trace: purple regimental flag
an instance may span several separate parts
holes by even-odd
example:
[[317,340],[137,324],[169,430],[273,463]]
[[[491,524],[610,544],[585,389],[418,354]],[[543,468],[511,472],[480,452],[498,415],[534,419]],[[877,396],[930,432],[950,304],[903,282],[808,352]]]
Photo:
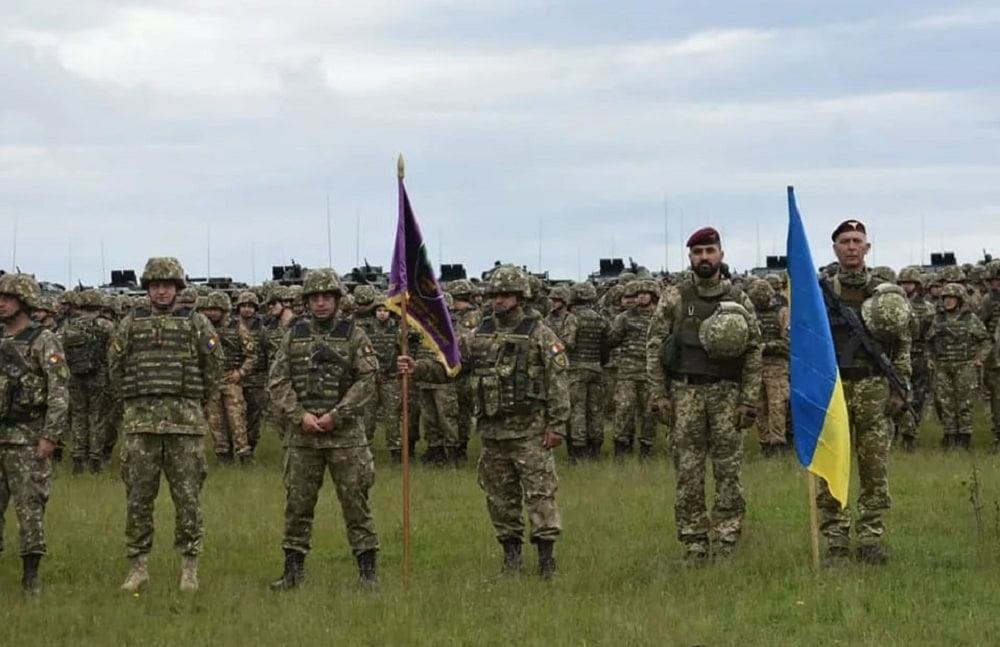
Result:
[[391,311],[403,317],[405,301],[405,313],[408,323],[418,329],[451,378],[457,376],[461,368],[461,357],[456,336],[444,295],[437,280],[406,192],[403,179],[398,178],[399,204],[398,222],[386,306]]

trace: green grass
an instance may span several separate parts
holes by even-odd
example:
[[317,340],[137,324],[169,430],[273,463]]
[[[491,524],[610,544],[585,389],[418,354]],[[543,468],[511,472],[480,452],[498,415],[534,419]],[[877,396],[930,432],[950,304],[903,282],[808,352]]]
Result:
[[[277,440],[269,433],[254,470],[212,468],[204,490],[206,532],[200,591],[191,597],[176,593],[180,559],[172,549],[173,510],[165,485],[158,499],[156,544],[150,562],[152,585],[136,598],[117,590],[127,570],[123,546],[124,491],[116,473],[72,478],[62,466],[55,481],[47,519],[50,553],[43,563],[43,595],[34,601],[20,598],[14,512],[8,511],[7,552],[0,560],[0,645],[513,645],[1000,645],[997,583],[1000,579],[999,459],[986,452],[991,440],[981,419],[973,453],[944,454],[937,448],[938,433],[928,430],[916,455],[893,454],[891,472],[893,503],[885,542],[892,552],[891,564],[881,568],[850,566],[817,574],[811,568],[806,475],[791,460],[763,461],[750,441],[744,472],[748,509],[743,541],[733,561],[694,571],[681,570],[673,520],[673,469],[665,459],[646,465],[604,463],[573,468],[560,463],[559,501],[566,531],[556,549],[561,575],[550,583],[530,576],[498,578],[500,550],[494,540],[472,465],[459,471],[412,470],[412,580],[408,592],[401,583],[400,474],[380,451],[374,505],[382,542],[380,593],[364,595],[356,589],[356,568],[345,541],[338,505],[328,481],[318,507],[313,551],[307,561],[307,582],[302,590],[285,594],[269,593],[266,584],[280,573],[283,499]],[[977,466],[983,512],[982,539],[969,498],[973,466]]]

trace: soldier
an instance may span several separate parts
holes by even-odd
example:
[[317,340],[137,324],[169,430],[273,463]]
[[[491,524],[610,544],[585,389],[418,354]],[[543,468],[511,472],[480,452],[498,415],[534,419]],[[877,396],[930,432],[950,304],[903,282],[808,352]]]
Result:
[[[468,454],[468,444],[471,438],[474,415],[474,405],[471,384],[468,374],[460,374],[455,380],[458,402],[458,442],[453,460],[457,465],[466,462]],[[454,301],[453,312],[457,322],[456,333],[464,334],[477,328],[483,319],[481,310],[472,304],[474,288],[469,279],[460,279],[449,283],[447,291]]]
[[[450,378],[442,382],[426,381],[415,378],[418,405],[427,448],[421,459],[424,464],[438,467],[447,466],[460,449],[458,425],[459,411],[457,380]],[[421,337],[412,339],[413,354],[419,359],[432,359],[436,356],[425,339]]]
[[26,594],[35,595],[40,592],[39,564],[46,551],[44,515],[50,492],[52,473],[51,458],[66,425],[69,371],[59,341],[53,333],[32,320],[30,314],[40,296],[39,285],[29,274],[8,273],[0,276],[0,396],[0,467],[0,552],[3,546],[4,517],[9,502],[13,502],[19,525],[19,553],[22,559],[22,589]]
[[162,473],[166,478],[176,511],[175,546],[182,555],[180,591],[192,592],[198,589],[198,557],[202,550],[203,523],[200,494],[206,473],[204,439],[208,429],[203,410],[219,387],[222,357],[219,342],[211,323],[202,315],[174,304],[178,291],[186,287],[185,273],[177,258],[155,256],[147,261],[140,283],[147,292],[149,304],[135,307],[116,328],[109,353],[110,392],[122,401],[122,422],[121,472],[126,491],[126,548],[131,567],[121,588],[132,594],[148,583],[147,557],[153,546],[153,511]]
[[571,353],[575,343],[577,324],[576,316],[568,309],[572,302],[569,286],[556,286],[549,292],[549,304],[548,313],[545,318],[545,322],[553,331],[564,345],[568,353]]
[[639,459],[651,458],[656,434],[656,418],[649,395],[646,373],[646,342],[647,334],[656,306],[659,291],[654,282],[647,280],[634,280],[625,286],[624,296],[631,299],[632,305],[613,320],[608,337],[611,348],[619,348],[618,371],[614,396],[614,456],[620,459],[632,454],[637,422],[640,428],[639,449]]
[[39,298],[38,306],[32,311],[31,318],[35,321],[52,332],[56,332],[59,326],[59,322],[57,318],[58,310],[53,297],[49,296],[43,296]]
[[[685,546],[684,564],[692,567],[706,563],[711,554],[718,558],[730,558],[741,533],[745,511],[741,472],[743,453],[743,430],[754,425],[760,393],[761,353],[760,332],[748,297],[719,276],[723,255],[719,233],[709,226],[692,233],[687,242],[694,278],[681,283],[676,290],[665,293],[650,324],[647,345],[647,366],[651,394],[655,394],[655,408],[662,422],[672,422],[676,489],[675,516],[679,539]],[[711,516],[706,512],[705,487],[706,460],[711,458],[715,483],[715,500]]]
[[258,314],[259,299],[254,292],[246,290],[238,294],[236,305],[238,311],[240,324],[251,334],[255,348],[256,360],[251,370],[240,381],[246,406],[246,428],[251,460],[260,439],[262,421],[268,398],[266,386],[269,359],[267,334],[262,319]]
[[[614,426],[614,394],[616,390],[619,360],[621,353],[621,347],[610,347],[603,364],[602,381],[602,387],[604,399],[602,403],[602,425],[606,422]],[[624,296],[624,282],[612,286],[605,292],[601,312],[602,316],[608,321],[612,321],[621,313],[631,306],[632,298]]]
[[[386,445],[390,452],[391,461],[395,464],[402,464],[401,418],[401,380],[395,363],[400,350],[401,332],[398,321],[386,307],[386,297],[380,293],[374,300],[374,321],[368,334],[377,355],[380,369],[377,378],[379,418],[385,427]],[[409,419],[408,440],[410,444],[410,456],[419,437],[419,416],[410,414]]]
[[912,415],[904,414],[897,420],[897,431],[901,434],[903,449],[909,452],[915,451],[920,422],[931,387],[931,375],[928,369],[926,352],[927,348],[927,336],[934,317],[934,308],[926,299],[922,285],[920,267],[910,266],[902,269],[899,273],[899,285],[907,294],[912,315],[911,326],[911,404],[918,416],[916,420]]
[[571,292],[572,296],[573,314],[577,320],[574,346],[568,350],[571,402],[571,408],[568,443],[568,451],[571,462],[584,458],[599,459],[603,443],[602,408],[603,399],[601,362],[607,358],[609,326],[604,317],[593,307],[598,295],[592,283],[578,283],[573,285]]
[[768,281],[758,279],[747,288],[747,294],[754,306],[761,331],[762,352],[761,394],[759,408],[758,428],[762,457],[773,458],[788,448],[787,439],[787,414],[789,403],[789,309],[776,298],[776,294]]
[[984,360],[989,356],[992,345],[992,338],[979,318],[965,303],[967,296],[964,286],[950,282],[942,289],[942,307],[935,317],[928,333],[928,369],[934,372],[934,396],[942,416],[941,423],[944,431],[943,446],[947,449],[960,448],[971,450],[973,400]]
[[268,385],[274,404],[290,424],[283,441],[286,453],[284,479],[286,498],[283,546],[285,557],[283,574],[269,585],[274,591],[295,589],[304,580],[304,562],[311,545],[314,511],[326,471],[330,471],[341,507],[350,546],[357,562],[361,584],[370,589],[377,585],[377,553],[379,544],[369,502],[369,492],[375,480],[374,461],[362,420],[376,392],[377,359],[373,347],[364,332],[351,319],[336,317],[338,303],[345,291],[337,273],[328,268],[309,270],[304,277],[302,296],[308,300],[309,315],[297,318],[282,339],[270,372]]
[[78,475],[84,472],[86,463],[92,473],[97,474],[103,470],[105,444],[109,424],[107,392],[108,383],[107,362],[109,344],[114,331],[114,324],[100,316],[101,294],[96,290],[85,290],[77,296],[78,313],[60,332],[60,338],[72,378],[69,383],[70,407],[73,413],[71,423],[73,474]]
[[[864,223],[849,219],[839,224],[832,234],[833,250],[839,263],[837,273],[825,279],[839,304],[828,299],[827,306],[839,371],[847,404],[853,445],[856,452],[860,482],[858,502],[859,514],[855,526],[857,541],[856,560],[866,564],[878,565],[887,562],[888,555],[881,542],[885,529],[883,518],[891,505],[887,466],[892,418],[901,414],[905,406],[905,396],[890,391],[886,376],[879,369],[874,358],[858,346],[857,335],[837,308],[849,308],[860,312],[867,333],[884,348],[899,379],[907,383],[910,377],[910,312],[904,296],[874,300],[878,281],[865,266],[865,257],[870,249]],[[820,479],[817,501],[820,517],[820,528],[827,541],[826,558],[831,565],[848,558],[852,514],[833,498],[825,481]]]
[[[478,468],[480,485],[486,494],[487,506],[497,539],[504,548],[503,571],[514,572],[521,570],[525,506],[532,525],[529,537],[538,549],[538,573],[543,579],[555,576],[554,543],[561,531],[561,522],[555,499],[557,480],[552,450],[560,444],[565,436],[569,412],[568,361],[563,347],[555,334],[540,319],[525,316],[522,301],[530,289],[525,273],[513,265],[498,267],[491,275],[489,289],[495,315],[484,320],[473,333],[459,338],[465,370],[470,371],[478,400],[476,404],[477,427],[484,442]],[[442,381],[446,379],[444,368],[437,361],[400,356],[398,360],[399,371],[413,373],[419,379]]]
[[242,465],[253,464],[253,450],[248,440],[246,417],[246,403],[243,392],[243,380],[254,371],[257,364],[258,347],[251,332],[244,326],[239,318],[231,315],[231,300],[225,292],[216,289],[207,299],[205,314],[213,325],[222,347],[223,362],[221,383],[206,407],[206,415],[214,440],[213,450],[219,463],[225,465],[232,464],[235,458]]
[[[290,307],[291,301],[289,287],[280,285],[274,285],[265,300],[267,312],[262,321],[267,342],[266,353],[268,357],[269,370],[274,361],[277,349],[290,323],[295,316]],[[279,436],[283,437],[287,433],[289,426],[286,418],[276,410],[269,394],[268,399],[268,407],[265,411],[265,418],[273,422]]]
[[[1000,452],[1000,354],[995,352],[990,354],[985,363],[983,373],[983,389],[985,398],[989,404],[991,417],[991,425],[994,436],[993,454]],[[1000,327],[1000,261],[994,260],[989,263],[985,272],[985,278],[988,288],[982,299],[979,315],[988,332],[996,333]]]
[[[379,411],[379,404],[378,394],[380,390],[380,377],[386,366],[375,342],[374,333],[382,331],[375,331],[378,323],[375,317],[375,301],[379,294],[377,290],[371,285],[358,285],[353,292],[356,308],[352,316],[355,323],[368,337],[375,347],[380,367],[380,371],[376,378],[376,397],[372,398],[368,408],[362,420],[366,435],[370,443],[374,440],[376,432],[376,423]],[[393,370],[395,365],[395,353],[390,357],[385,357],[389,362],[388,366]],[[397,341],[393,338],[393,344]]]

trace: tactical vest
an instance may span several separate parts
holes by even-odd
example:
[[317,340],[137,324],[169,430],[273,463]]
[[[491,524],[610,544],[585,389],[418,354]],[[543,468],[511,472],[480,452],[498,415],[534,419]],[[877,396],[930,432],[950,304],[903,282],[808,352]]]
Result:
[[350,318],[337,321],[327,333],[316,330],[315,322],[309,317],[303,316],[292,322],[288,357],[292,386],[299,403],[306,411],[321,414],[335,408],[354,382],[353,359],[349,343],[355,324]]
[[179,308],[167,314],[155,314],[147,308],[136,308],[133,312],[133,321],[129,332],[130,338],[124,365],[122,388],[122,398],[127,399],[154,396],[175,397],[200,400],[205,398],[205,384],[199,355],[197,333],[193,323],[194,311],[187,308]]
[[715,360],[709,357],[700,342],[699,331],[702,322],[712,315],[722,301],[738,301],[739,289],[732,286],[726,294],[711,298],[700,296],[694,283],[690,282],[680,288],[681,297],[678,318],[674,325],[673,342],[675,346],[675,355],[671,369],[672,374],[682,376],[693,376],[738,381],[742,379],[743,363],[741,358],[733,360]]
[[966,310],[955,316],[940,311],[936,316],[935,331],[933,341],[936,362],[947,363],[967,362],[975,359],[976,345],[969,335],[971,326],[972,312]]
[[631,307],[625,313],[626,329],[620,347],[621,357],[631,363],[645,363],[646,353],[646,339],[650,322],[653,315],[652,308],[641,310],[637,307]]
[[286,332],[286,328],[282,327],[278,318],[269,316],[269,318],[262,322],[265,337],[267,341],[267,348],[265,353],[268,357],[268,363],[273,362],[274,356]]
[[41,418],[45,411],[47,400],[47,378],[30,359],[30,346],[46,328],[33,322],[16,335],[0,342],[0,421],[11,423],[27,422]]
[[[874,370],[873,358],[869,357],[852,334],[850,327],[845,319],[836,315],[827,303],[827,309],[839,369]],[[843,307],[853,309],[858,315],[859,322],[862,302],[872,295],[865,287],[859,288],[841,285],[839,299]]]
[[929,315],[930,305],[922,295],[915,295],[909,298],[912,315],[912,323],[910,327],[911,337],[911,355],[922,355],[925,349],[923,343],[926,339],[929,331],[931,318]]
[[398,354],[399,327],[395,320],[390,318],[383,323],[378,321],[376,317],[367,317],[357,322],[365,331],[368,336],[379,362],[380,372],[394,374],[396,370],[396,361]]
[[238,320],[231,317],[227,325],[219,327],[216,329],[223,351],[223,360],[222,364],[224,372],[228,373],[232,371],[237,370],[241,367],[245,359],[244,347],[239,332],[240,324]]
[[472,342],[472,384],[476,417],[488,418],[510,414],[530,414],[540,402],[546,398],[540,367],[531,366],[531,350],[530,337],[538,322],[537,318],[525,316],[510,333],[497,332],[495,318],[485,319],[475,331]]
[[106,358],[108,337],[106,333],[100,326],[96,318],[86,317],[75,317],[61,332],[61,340],[67,364],[71,374],[75,376],[88,376],[96,373],[106,364]]
[[[770,307],[758,311],[757,316],[763,342],[780,341],[783,337],[783,333],[779,316],[781,309],[780,304],[774,303]],[[788,353],[782,350],[776,349],[772,350],[766,348],[763,352],[763,356],[788,357]]]
[[575,346],[569,351],[570,367],[583,363],[600,364],[604,358],[607,351],[606,344],[606,325],[604,319],[590,306],[578,306],[575,313],[578,324]]
[[257,356],[253,371],[254,374],[261,374],[266,376],[269,366],[268,341],[267,332],[260,317],[256,315],[250,319],[250,324],[246,327],[251,333],[257,346]]

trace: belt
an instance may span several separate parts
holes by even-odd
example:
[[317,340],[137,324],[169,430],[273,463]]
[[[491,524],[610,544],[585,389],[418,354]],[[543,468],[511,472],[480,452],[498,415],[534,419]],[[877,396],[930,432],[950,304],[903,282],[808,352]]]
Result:
[[684,384],[693,385],[702,385],[715,384],[724,381],[722,377],[703,375],[686,374],[672,377],[672,381]]
[[851,381],[856,381],[879,375],[879,373],[870,367],[842,367],[838,369],[842,380]]

